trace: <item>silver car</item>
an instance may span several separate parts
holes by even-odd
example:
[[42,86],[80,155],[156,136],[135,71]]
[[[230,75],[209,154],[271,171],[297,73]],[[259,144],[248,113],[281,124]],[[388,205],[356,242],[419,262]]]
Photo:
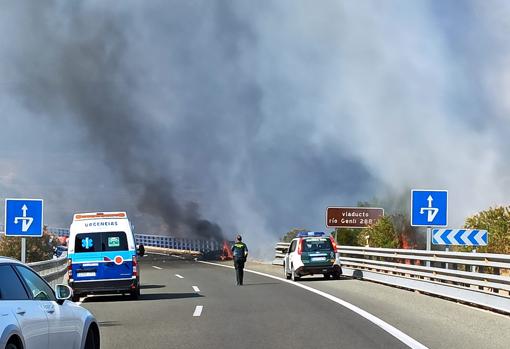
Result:
[[100,349],[100,336],[98,324],[93,315],[86,309],[68,300],[72,297],[72,290],[66,285],[57,285],[54,290],[36,273],[31,269],[18,261],[0,256],[0,349]]

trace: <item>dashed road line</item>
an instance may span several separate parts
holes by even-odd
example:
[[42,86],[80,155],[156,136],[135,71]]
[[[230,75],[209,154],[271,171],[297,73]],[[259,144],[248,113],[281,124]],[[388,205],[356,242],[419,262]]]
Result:
[[175,276],[181,279],[185,278],[184,277],[178,274],[175,274]]
[[197,305],[193,314],[193,317],[200,317],[202,313],[203,309],[203,306],[202,305],[198,305],[198,307]]
[[163,268],[156,266],[151,266],[154,268],[158,270],[162,270]]
[[200,293],[200,289],[196,286],[192,286],[193,290],[198,293],[199,291]]

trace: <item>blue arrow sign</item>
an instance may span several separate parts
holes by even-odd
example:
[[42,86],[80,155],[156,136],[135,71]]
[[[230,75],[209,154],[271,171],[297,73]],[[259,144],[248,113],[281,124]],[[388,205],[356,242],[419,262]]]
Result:
[[447,226],[448,191],[444,190],[412,190],[411,203],[411,226],[424,226],[428,227],[439,226]]
[[488,243],[488,232],[485,230],[453,229],[432,229],[432,243],[436,245],[452,245],[475,246],[486,246]]
[[5,199],[5,236],[31,237],[41,237],[43,233],[43,201],[36,199]]

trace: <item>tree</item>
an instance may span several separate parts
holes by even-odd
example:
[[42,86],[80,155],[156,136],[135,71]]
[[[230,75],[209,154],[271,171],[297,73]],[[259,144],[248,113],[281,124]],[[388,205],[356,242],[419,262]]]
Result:
[[341,246],[360,246],[359,244],[358,237],[360,233],[360,229],[337,228],[331,235],[335,236],[335,232],[336,233],[337,239],[337,243]]
[[393,221],[391,216],[385,216],[380,219],[374,224],[362,230],[358,237],[358,245],[365,246],[368,240],[370,247],[393,248],[400,248],[399,239],[399,235],[395,232]]
[[510,206],[506,207],[501,207],[489,208],[489,209],[478,213],[466,219],[465,224],[465,228],[470,229],[481,229],[489,231],[488,242],[488,246],[477,248],[477,251],[482,252],[510,254]]
[[[58,244],[58,239],[48,231],[45,225],[43,232],[43,236],[34,238],[26,238],[26,263],[48,260],[53,257],[54,249]],[[5,236],[0,239],[0,255],[21,260],[21,238],[17,237],[7,237]]]
[[308,231],[310,230],[305,229],[301,229],[295,228],[285,234],[281,240],[283,242],[290,242],[296,237],[299,232]]

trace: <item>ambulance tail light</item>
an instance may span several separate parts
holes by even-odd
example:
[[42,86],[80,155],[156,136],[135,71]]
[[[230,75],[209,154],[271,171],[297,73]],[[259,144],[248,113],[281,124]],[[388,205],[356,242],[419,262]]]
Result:
[[297,250],[298,255],[301,255],[303,251],[303,245],[304,241],[303,239],[299,239],[298,243]]
[[334,253],[337,253],[337,244],[334,238],[332,237],[334,236],[330,236],[330,240],[333,248]]
[[134,256],[132,258],[132,266],[133,264],[132,275],[133,277],[137,277],[138,275],[137,267],[138,261],[137,263],[137,258],[138,257]]
[[72,279],[72,259],[68,259],[67,267],[68,273],[69,280],[70,279]]

